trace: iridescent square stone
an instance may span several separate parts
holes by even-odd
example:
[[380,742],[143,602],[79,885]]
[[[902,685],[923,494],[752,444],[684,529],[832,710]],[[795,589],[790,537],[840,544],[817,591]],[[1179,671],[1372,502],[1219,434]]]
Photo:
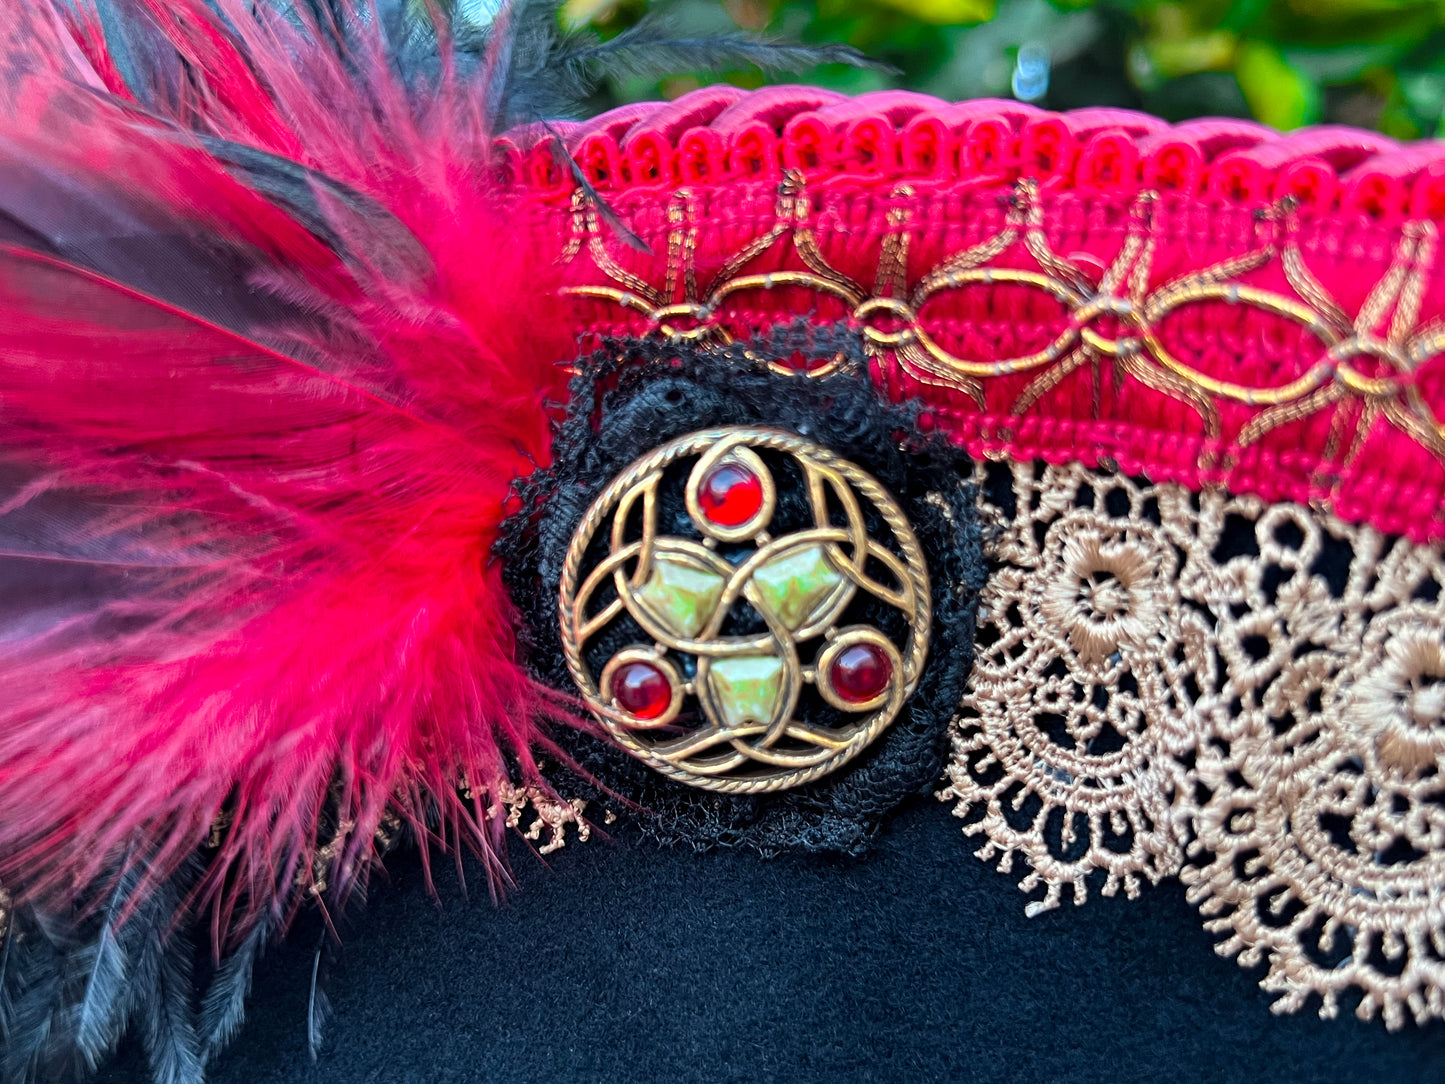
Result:
[[724,576],[662,553],[655,558],[650,577],[637,592],[637,597],[648,613],[680,639],[693,639],[705,626],[714,613],[726,583]]
[[738,727],[750,722],[767,724],[771,720],[783,691],[783,660],[776,656],[744,656],[718,659],[712,662],[709,672],[710,686],[726,727]]
[[806,624],[819,608],[844,581],[844,577],[831,560],[823,546],[813,545],[789,552],[764,564],[755,571],[753,578],[761,603],[791,632]]

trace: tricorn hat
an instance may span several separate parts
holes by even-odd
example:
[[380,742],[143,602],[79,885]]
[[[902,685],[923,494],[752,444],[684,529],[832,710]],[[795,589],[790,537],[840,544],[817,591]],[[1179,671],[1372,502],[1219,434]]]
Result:
[[915,93],[713,88],[576,122],[549,121],[543,78],[599,59],[545,37],[514,7],[480,43],[423,32],[388,6],[192,0],[6,0],[0,19],[0,887],[6,919],[0,978],[5,1073],[21,1080],[99,1064],[134,1024],[161,1080],[194,1080],[238,1027],[255,956],[306,907],[337,915],[397,847],[474,852],[498,893],[509,885],[508,831],[549,850],[626,826],[665,843],[867,855],[893,810],[932,792],[961,820],[957,862],[974,854],[1018,879],[1031,914],[1175,877],[1222,952],[1256,967],[1279,1008],[1424,1024],[1445,1014],[1445,286],[1438,235],[1445,212],[1445,152],[1344,128],[1277,132],[1232,119],[1173,124],[1114,108],[1055,114],[1006,100],[948,104]]

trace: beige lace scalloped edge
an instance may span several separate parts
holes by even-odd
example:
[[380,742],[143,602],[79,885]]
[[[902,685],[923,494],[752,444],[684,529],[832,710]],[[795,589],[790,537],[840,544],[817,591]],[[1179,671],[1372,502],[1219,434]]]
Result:
[[980,844],[978,856],[1009,872],[1020,859],[1030,914],[1059,905],[1066,889],[1081,904],[1092,886],[1133,896],[1144,882],[1178,875],[1222,954],[1267,969],[1261,983],[1284,1013],[1315,1001],[1326,1018],[1352,1000],[1361,1019],[1381,1015],[1389,1028],[1445,1017],[1445,586],[1445,560],[1439,551],[1348,524],[1310,507],[1146,482],[1084,467],[995,462],[978,467],[992,566],[981,604],[977,661],[954,728],[945,798]]

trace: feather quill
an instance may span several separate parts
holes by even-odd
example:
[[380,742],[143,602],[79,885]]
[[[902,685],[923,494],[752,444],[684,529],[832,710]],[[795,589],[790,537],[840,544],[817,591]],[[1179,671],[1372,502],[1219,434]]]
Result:
[[312,1063],[317,1062],[324,1040],[325,1024],[330,1012],[330,1002],[322,984],[322,960],[326,945],[325,934],[318,943],[313,958],[308,996],[306,1029],[308,1054]]

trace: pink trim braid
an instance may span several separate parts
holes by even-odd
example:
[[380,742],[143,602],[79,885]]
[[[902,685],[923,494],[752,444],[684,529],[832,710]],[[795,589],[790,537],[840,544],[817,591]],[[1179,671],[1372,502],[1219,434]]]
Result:
[[1175,125],[1116,108],[1055,114],[1010,101],[947,103],[901,91],[847,98],[815,88],[776,87],[749,93],[726,87],[701,90],[672,103],[626,107],[560,131],[583,171],[652,252],[639,254],[587,209],[538,130],[518,131],[499,141],[501,172],[516,208],[568,262],[575,332],[587,344],[607,335],[712,333],[743,338],[798,320],[853,323],[876,348],[871,375],[892,397],[920,396],[973,453],[1117,465],[1162,480],[1326,505],[1344,519],[1427,542],[1445,535],[1445,282],[1439,266],[1438,226],[1445,215],[1445,143],[1402,145],[1373,133],[1329,126],[1283,135],[1246,121],[1204,120]]

